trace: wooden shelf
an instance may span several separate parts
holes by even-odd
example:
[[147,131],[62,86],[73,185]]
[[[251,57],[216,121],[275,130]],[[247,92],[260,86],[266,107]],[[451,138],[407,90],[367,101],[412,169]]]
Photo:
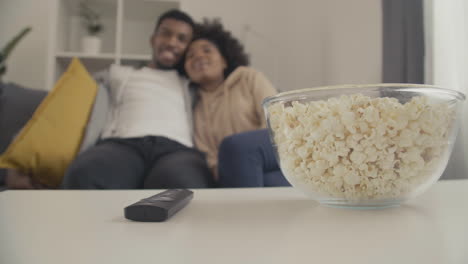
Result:
[[93,59],[113,59],[117,56],[116,55],[111,53],[91,54],[84,53],[78,52],[60,52],[56,53],[56,58],[71,58],[76,57],[80,58]]

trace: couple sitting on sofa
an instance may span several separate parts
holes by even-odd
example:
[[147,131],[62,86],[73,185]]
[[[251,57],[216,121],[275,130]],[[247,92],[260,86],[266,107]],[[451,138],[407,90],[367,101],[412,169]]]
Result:
[[[79,154],[70,165],[63,178],[62,187],[70,189],[124,189],[147,188],[205,188],[217,186],[226,187],[243,187],[287,184],[278,169],[266,130],[258,130],[266,126],[261,104],[264,98],[277,93],[270,82],[260,73],[248,67],[248,59],[241,44],[216,21],[196,25],[188,15],[180,11],[172,10],[160,16],[151,39],[153,59],[149,66],[138,69],[113,65],[104,78],[109,88],[110,107],[106,124],[103,128],[100,141],[94,146]],[[39,185],[30,177],[11,172],[6,181],[10,188],[32,188]],[[187,88],[189,83],[184,76],[188,77],[194,92],[191,97]],[[264,166],[271,167],[273,174],[266,176]],[[252,130],[236,137],[228,136]]]

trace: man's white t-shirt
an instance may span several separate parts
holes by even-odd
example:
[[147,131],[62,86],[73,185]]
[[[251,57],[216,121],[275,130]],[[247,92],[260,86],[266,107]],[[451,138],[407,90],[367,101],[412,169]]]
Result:
[[189,147],[193,147],[191,119],[191,109],[189,99],[187,81],[180,77],[176,70],[160,70],[144,67],[140,69],[136,69],[126,66],[112,65],[109,73],[111,108],[109,117],[101,138],[125,138],[151,136],[163,136],[169,138]]

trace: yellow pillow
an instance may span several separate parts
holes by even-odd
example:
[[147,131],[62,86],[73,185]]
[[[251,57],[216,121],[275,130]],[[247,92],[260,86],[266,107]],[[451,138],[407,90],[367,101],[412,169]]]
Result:
[[79,149],[92,108],[97,91],[97,85],[79,60],[74,58],[67,70],[61,77],[53,89],[35,111],[32,117],[0,158],[0,168],[11,168],[32,176],[35,181],[50,187],[57,187],[61,182],[65,171],[70,163],[75,157]]

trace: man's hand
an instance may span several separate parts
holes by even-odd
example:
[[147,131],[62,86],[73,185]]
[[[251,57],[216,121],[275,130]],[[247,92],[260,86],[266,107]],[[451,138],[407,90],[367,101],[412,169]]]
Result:
[[12,189],[35,189],[42,188],[43,186],[35,182],[30,176],[13,169],[8,169],[5,181],[7,188]]

